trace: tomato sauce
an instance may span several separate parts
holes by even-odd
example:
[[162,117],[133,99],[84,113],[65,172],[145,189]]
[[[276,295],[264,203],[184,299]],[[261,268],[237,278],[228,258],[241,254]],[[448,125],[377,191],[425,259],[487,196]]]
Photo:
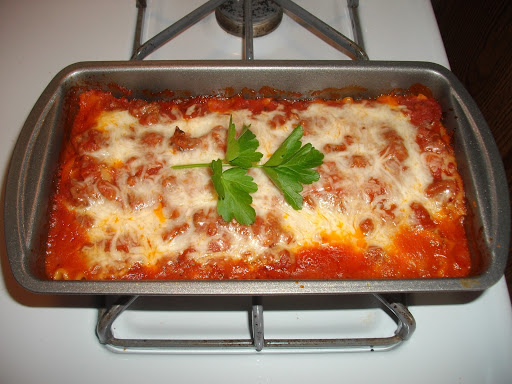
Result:
[[85,277],[88,267],[84,260],[80,257],[82,247],[87,243],[87,237],[83,227],[77,220],[75,215],[65,207],[61,199],[57,199],[54,203],[57,209],[55,209],[56,214],[50,223],[50,234],[47,243],[47,253],[51,253],[52,257],[46,259],[46,267],[47,271],[57,272],[61,269],[63,270],[64,278],[68,277],[74,279],[81,275]]

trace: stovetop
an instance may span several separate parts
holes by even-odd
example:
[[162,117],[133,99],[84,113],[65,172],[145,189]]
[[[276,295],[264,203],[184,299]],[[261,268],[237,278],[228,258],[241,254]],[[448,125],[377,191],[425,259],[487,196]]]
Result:
[[[102,298],[85,296],[38,295],[26,291],[16,283],[9,269],[4,246],[0,250],[2,274],[0,288],[0,382],[5,383],[78,383],[122,381],[126,383],[162,381],[227,383],[236,382],[272,383],[301,382],[359,382],[382,381],[426,383],[507,383],[512,376],[512,311],[504,278],[483,293],[413,294],[406,296],[409,308],[418,325],[411,338],[390,351],[357,353],[269,352],[206,352],[178,351],[172,354],[113,353],[98,342],[95,329]],[[3,183],[10,155],[24,120],[43,89],[60,69],[74,62],[94,60],[127,60],[131,55],[136,14],[135,1],[95,0],[85,2],[58,0],[26,1],[0,2],[0,34],[2,53],[0,64],[1,152]],[[449,66],[430,4],[423,0],[362,0],[358,8],[366,50],[371,60],[401,60],[430,61]],[[183,337],[242,337],[247,331],[246,298],[215,299],[153,298],[148,305],[128,312],[114,327],[120,335],[138,334],[148,338],[177,334]],[[270,298],[272,310],[265,319],[271,336],[311,333],[318,337],[328,337],[332,328],[344,337],[375,336],[394,332],[394,323],[380,311],[367,304],[370,299],[356,296],[338,297],[309,298],[300,309],[285,297]],[[240,59],[242,54],[241,40],[219,30],[211,14],[147,59]],[[285,14],[276,34],[254,39],[255,59],[314,59],[343,60],[349,59],[332,47],[321,42]],[[144,31],[145,40],[201,4],[203,0],[181,1],[149,0]],[[345,0],[312,1],[295,1],[352,39]],[[191,311],[196,300],[207,302],[207,313]],[[173,312],[161,311],[166,307],[179,308]]]

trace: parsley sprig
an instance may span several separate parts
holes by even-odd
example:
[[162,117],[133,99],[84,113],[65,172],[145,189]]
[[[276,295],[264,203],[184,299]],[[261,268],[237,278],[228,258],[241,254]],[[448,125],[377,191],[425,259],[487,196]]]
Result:
[[[256,213],[252,205],[252,194],[259,189],[252,177],[247,174],[249,168],[261,168],[283,195],[287,203],[297,210],[302,209],[303,201],[301,194],[304,184],[310,184],[319,180],[320,174],[314,169],[322,164],[324,155],[309,143],[302,145],[303,129],[299,124],[273,154],[265,164],[257,164],[263,156],[262,152],[258,152],[259,142],[249,126],[243,125],[241,132],[237,137],[235,125],[230,117],[225,158],[214,160],[210,163],[177,165],[171,168],[178,169],[200,167],[211,167],[213,185],[218,196],[217,207],[217,212],[225,221],[229,222],[234,218],[239,224],[248,225],[255,223]],[[225,165],[231,167],[224,170]]]
[[319,173],[313,169],[322,164],[324,155],[309,143],[302,145],[300,140],[303,135],[303,131],[302,126],[298,125],[270,158],[262,167],[266,174],[283,194],[286,201],[296,210],[302,209],[303,198],[300,194],[303,189],[303,184],[311,184],[319,180]]

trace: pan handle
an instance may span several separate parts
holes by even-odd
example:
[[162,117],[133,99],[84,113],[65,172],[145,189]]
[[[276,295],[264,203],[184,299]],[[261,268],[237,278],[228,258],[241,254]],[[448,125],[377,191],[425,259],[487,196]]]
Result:
[[10,224],[5,226],[5,238],[12,271],[17,281],[29,290],[40,282],[32,273],[40,270],[39,264],[32,262],[28,263],[28,258],[20,255],[28,255],[35,252],[40,246],[40,239],[33,233],[39,229],[36,218],[48,209],[41,201],[48,201],[47,196],[51,190],[51,179],[42,178],[44,168],[52,167],[55,154],[56,143],[59,139],[58,135],[53,135],[58,123],[49,126],[54,119],[54,115],[61,100],[61,94],[57,84],[60,79],[57,75],[43,92],[32,109],[20,133],[12,153],[6,180],[4,206],[4,221]]
[[162,353],[204,352],[223,352],[237,350],[254,350],[259,352],[274,351],[279,350],[289,352],[300,351],[317,352],[329,350],[334,352],[377,351],[383,351],[392,349],[411,337],[416,327],[415,320],[404,303],[382,295],[375,294],[374,296],[388,315],[396,322],[397,326],[393,336],[378,338],[306,339],[265,339],[263,318],[264,312],[261,297],[254,297],[250,316],[252,333],[251,338],[243,339],[206,340],[202,339],[122,339],[115,336],[113,330],[113,325],[117,318],[135,302],[138,296],[122,296],[109,307],[100,309],[96,330],[99,342],[115,352]]

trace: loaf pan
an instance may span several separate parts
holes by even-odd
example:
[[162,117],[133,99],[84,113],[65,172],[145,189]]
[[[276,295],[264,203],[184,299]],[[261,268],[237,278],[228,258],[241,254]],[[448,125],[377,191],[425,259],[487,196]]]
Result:
[[[510,237],[510,212],[507,185],[503,165],[493,138],[482,115],[466,90],[449,70],[436,64],[417,62],[262,61],[252,62],[226,61],[147,61],[141,62],[87,62],[74,64],[62,70],[50,83],[37,101],[21,131],[10,162],[5,193],[5,233],[8,258],[14,276],[23,287],[33,292],[59,294],[194,295],[258,295],[476,291],[485,290],[500,279],[505,269]],[[64,130],[73,108],[68,104],[78,93],[92,88],[111,91],[115,94],[144,99],[184,96],[236,94],[245,90],[278,90],[283,92],[271,92],[277,97],[292,97],[299,94],[303,97],[371,97],[397,89],[406,89],[417,83],[427,86],[442,106],[446,126],[449,132],[453,132],[456,156],[465,187],[469,214],[466,226],[473,266],[471,276],[463,278],[349,280],[170,281],[51,281],[44,277],[44,248],[48,227],[48,204]]]

